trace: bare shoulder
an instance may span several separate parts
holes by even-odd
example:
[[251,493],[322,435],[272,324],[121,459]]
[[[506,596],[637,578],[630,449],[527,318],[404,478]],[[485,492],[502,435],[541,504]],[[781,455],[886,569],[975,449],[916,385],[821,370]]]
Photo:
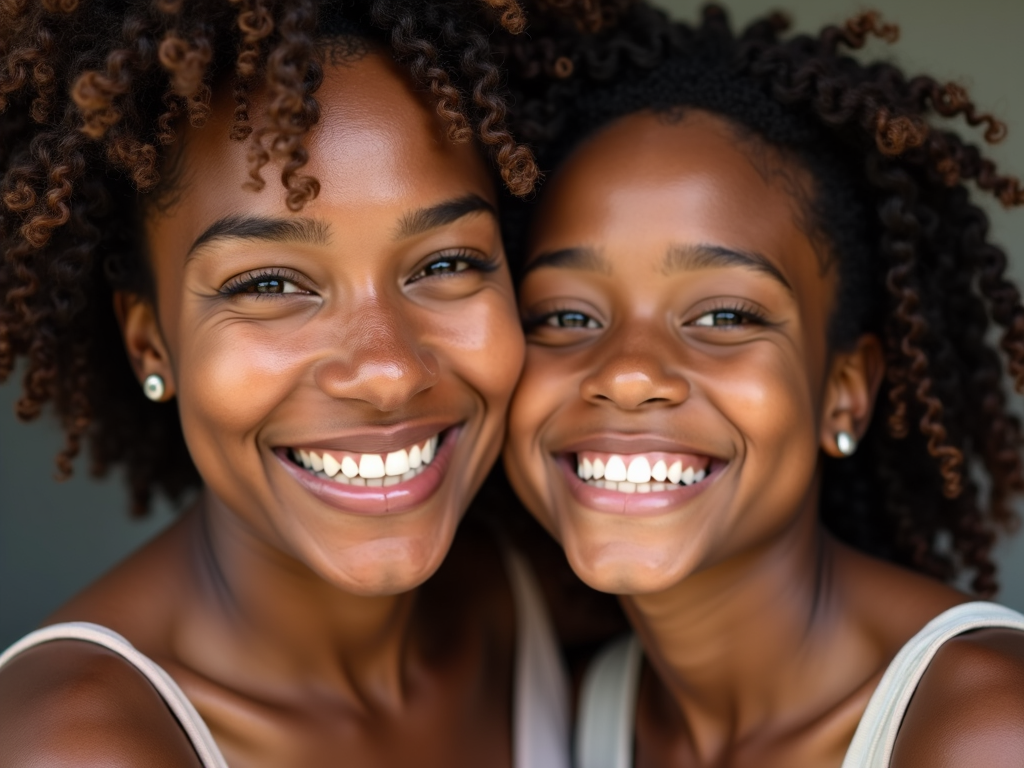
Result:
[[20,768],[30,766],[105,766],[113,768],[144,765],[159,768],[199,768],[200,764],[184,732],[148,680],[119,656],[99,646],[77,641],[55,641],[23,652],[0,671],[0,768]]
[[939,650],[922,679],[907,712],[896,743],[892,764],[896,768],[942,768],[947,766],[983,765],[989,768],[1024,765],[1024,632],[1005,629],[985,629],[966,634],[949,641]]

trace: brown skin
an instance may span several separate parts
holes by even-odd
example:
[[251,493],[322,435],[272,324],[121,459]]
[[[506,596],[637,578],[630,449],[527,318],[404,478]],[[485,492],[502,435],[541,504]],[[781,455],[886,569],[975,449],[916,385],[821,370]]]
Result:
[[[817,508],[821,452],[838,457],[836,433],[864,434],[883,372],[880,343],[868,335],[846,350],[829,350],[825,333],[834,302],[835,276],[805,230],[802,203],[811,186],[800,169],[715,116],[695,111],[678,121],[640,112],[617,120],[587,140],[556,173],[541,203],[519,298],[527,326],[527,361],[511,411],[505,459],[510,479],[529,508],[561,542],[576,573],[592,587],[619,595],[643,643],[649,664],[641,683],[636,726],[636,768],[676,766],[839,766],[873,689],[896,652],[928,619],[968,598],[950,588],[850,550],[821,529]],[[926,674],[900,734],[894,766],[1017,765],[1024,741],[1024,638],[1012,632],[986,631],[958,639],[944,649]],[[631,438],[641,454],[656,440],[713,459],[714,473],[666,510],[646,515],[601,511],[575,497],[560,461],[583,443],[586,450],[624,453],[613,442]],[[762,266],[685,258],[666,261],[667,253],[690,253],[707,246],[761,255]],[[575,259],[549,257],[566,249],[583,249]]]
[[[159,372],[179,407],[186,440],[206,486],[197,504],[181,521],[53,616],[52,621],[85,620],[110,626],[168,670],[196,706],[232,766],[351,765],[509,766],[514,614],[497,547],[486,533],[455,528],[500,449],[505,413],[522,360],[523,344],[497,222],[491,210],[476,210],[413,235],[401,231],[415,212],[472,194],[495,206],[494,184],[474,147],[447,142],[444,125],[387,58],[372,54],[349,66],[328,67],[319,95],[325,116],[310,138],[310,173],[322,183],[321,195],[297,215],[287,210],[279,184],[256,192],[243,188],[247,165],[244,146],[226,141],[233,106],[228,94],[214,105],[214,120],[186,135],[178,199],[170,208],[149,213],[146,230],[156,282],[156,302],[125,295],[117,300],[127,348],[140,380]],[[25,653],[0,674],[0,723],[1,765],[197,765],[196,758],[166,709],[135,671],[103,651],[81,643],[58,643]],[[390,451],[394,428],[420,424],[463,425],[449,468],[434,495],[406,512],[370,515],[339,510],[311,495],[284,470],[279,449],[340,437],[367,451]],[[242,215],[319,221],[326,236],[318,240],[212,240],[188,254],[195,239],[221,217]],[[289,294],[226,297],[218,293],[237,276],[269,270],[288,282]],[[428,275],[423,270],[442,256],[459,267]],[[465,268],[459,253],[483,260],[494,269]]]

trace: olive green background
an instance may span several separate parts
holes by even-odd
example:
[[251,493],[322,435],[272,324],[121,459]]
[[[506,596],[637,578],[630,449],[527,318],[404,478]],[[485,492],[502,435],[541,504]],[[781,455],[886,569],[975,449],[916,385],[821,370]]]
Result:
[[[161,528],[174,516],[167,504],[160,504],[149,521],[129,521],[125,494],[117,475],[99,482],[86,477],[87,465],[81,460],[75,478],[64,484],[55,483],[53,457],[63,441],[55,424],[45,418],[29,426],[17,422],[12,414],[19,387],[16,378],[0,389],[0,649],[43,619],[51,610]],[[994,112],[1011,124],[1010,137],[990,153],[1005,169],[1024,174],[1024,91],[1019,80],[1024,72],[1024,0],[888,0],[873,6],[904,28],[901,41],[894,46],[873,43],[867,54],[888,57],[912,71],[921,71],[966,85],[982,107]],[[790,13],[797,29],[812,31],[827,23],[837,23],[866,7],[854,0],[794,0],[773,6],[759,0],[736,0],[727,5],[740,25],[770,9],[780,8]],[[1004,602],[1024,610],[1024,536],[1005,543],[1000,550]],[[1024,211],[1008,214],[991,205],[994,239],[1011,253],[1017,278],[1024,277]],[[663,0],[663,5],[682,18],[694,18],[698,4],[682,0]],[[1013,403],[1020,410],[1021,398]]]

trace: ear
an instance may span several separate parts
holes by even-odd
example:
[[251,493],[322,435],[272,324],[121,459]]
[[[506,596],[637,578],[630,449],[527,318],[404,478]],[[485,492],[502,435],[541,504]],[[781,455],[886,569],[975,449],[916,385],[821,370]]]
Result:
[[876,396],[885,372],[884,354],[880,340],[874,334],[864,334],[851,349],[833,355],[823,403],[820,442],[823,451],[833,457],[843,457],[835,441],[839,432],[847,432],[859,441],[866,431],[871,419]]
[[168,350],[159,327],[155,309],[150,301],[136,294],[124,292],[115,292],[113,300],[115,313],[122,331],[123,338],[130,363],[141,386],[147,377],[153,374],[159,375],[163,379],[165,388],[162,400],[171,399],[175,393],[175,388]]

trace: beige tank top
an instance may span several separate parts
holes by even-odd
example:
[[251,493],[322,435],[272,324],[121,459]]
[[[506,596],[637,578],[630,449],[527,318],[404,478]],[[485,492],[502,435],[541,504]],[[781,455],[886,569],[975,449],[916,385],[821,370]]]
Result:
[[[546,607],[535,577],[526,561],[518,553],[506,551],[505,558],[516,610],[516,639],[513,712],[513,764],[515,768],[570,768],[569,747],[570,714],[568,678]],[[177,684],[160,666],[134,648],[125,638],[109,629],[92,623],[74,622],[49,626],[31,633],[14,644],[0,656],[0,669],[19,653],[45,643],[60,640],[78,640],[93,643],[117,653],[144,675],[163,699],[191,742],[204,768],[229,768],[203,720]]]
[[[888,768],[898,732],[914,691],[936,652],[949,639],[969,631],[986,628],[1006,628],[1024,631],[1024,615],[1000,605],[987,602],[971,602],[951,608],[935,618],[906,643],[890,664],[869,701],[844,760],[841,768]],[[609,644],[588,667],[581,691],[580,707],[575,736],[575,768],[632,768],[636,700],[642,660],[642,648],[635,636],[631,635]]]

